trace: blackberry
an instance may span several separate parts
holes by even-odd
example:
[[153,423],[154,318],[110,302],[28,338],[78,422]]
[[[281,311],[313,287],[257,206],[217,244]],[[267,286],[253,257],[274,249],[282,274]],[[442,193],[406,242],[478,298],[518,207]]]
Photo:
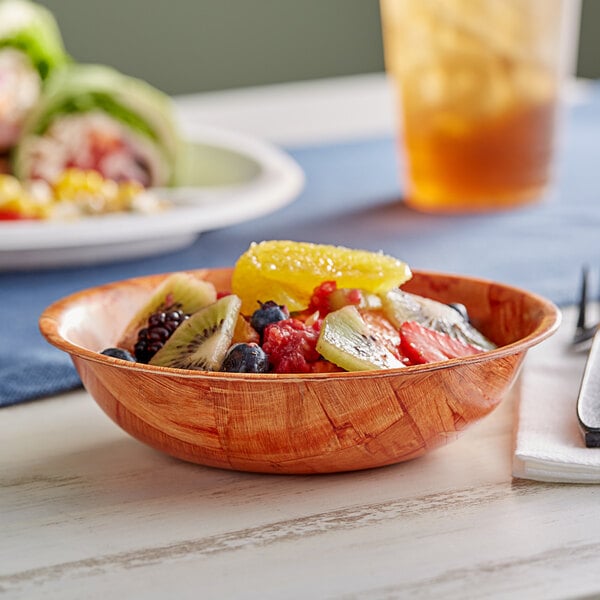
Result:
[[148,363],[153,356],[161,349],[172,334],[183,321],[189,318],[189,315],[184,313],[173,305],[164,310],[160,310],[150,315],[147,325],[138,332],[138,338],[134,348],[134,353],[137,360],[143,363]]
[[254,329],[258,332],[261,337],[266,326],[272,323],[278,322],[288,318],[289,316],[289,312],[286,306],[279,305],[275,302],[271,300],[263,303],[259,301],[260,307],[251,316],[250,323]]

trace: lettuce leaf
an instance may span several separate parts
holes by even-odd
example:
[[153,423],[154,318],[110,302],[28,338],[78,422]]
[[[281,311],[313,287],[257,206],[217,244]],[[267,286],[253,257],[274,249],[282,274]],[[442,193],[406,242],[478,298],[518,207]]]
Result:
[[96,110],[107,114],[126,125],[133,130],[158,142],[158,136],[148,122],[106,93],[102,92],[88,92],[76,96],[68,97],[52,111],[47,112],[40,118],[32,132],[36,135],[43,135],[55,119],[61,115],[90,112]]

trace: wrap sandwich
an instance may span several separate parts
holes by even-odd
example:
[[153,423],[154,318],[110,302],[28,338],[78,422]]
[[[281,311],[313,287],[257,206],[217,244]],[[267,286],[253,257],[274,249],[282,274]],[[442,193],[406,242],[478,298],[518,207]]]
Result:
[[5,152],[14,146],[18,139],[25,119],[38,100],[44,82],[53,71],[70,60],[65,51],[59,29],[53,16],[45,7],[26,0],[0,0],[0,152]]
[[146,187],[174,185],[178,158],[181,151],[181,143],[170,98],[144,81],[127,76],[109,67],[98,65],[71,64],[53,73],[45,85],[41,97],[25,123],[21,137],[13,156],[13,172],[21,180],[40,179],[52,183],[68,168],[95,170],[108,179],[119,181],[137,181]]

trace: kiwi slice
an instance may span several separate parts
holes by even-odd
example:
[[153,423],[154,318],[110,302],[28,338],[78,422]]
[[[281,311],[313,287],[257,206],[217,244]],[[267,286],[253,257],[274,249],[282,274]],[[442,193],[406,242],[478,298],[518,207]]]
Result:
[[241,306],[241,299],[235,295],[229,295],[199,310],[177,328],[165,344],[150,360],[151,365],[162,366],[185,369],[213,371],[218,371],[231,344],[235,327]]
[[217,293],[213,284],[199,279],[189,273],[177,272],[169,276],[159,285],[145,304],[138,310],[125,329],[123,335],[116,345],[132,352],[140,329],[146,326],[149,317],[156,312],[172,307],[176,308],[187,314],[191,314],[203,307],[215,302]]
[[355,305],[349,305],[328,314],[324,319],[316,347],[318,352],[329,361],[348,371],[357,371],[396,368],[405,366],[402,362],[392,354],[370,329],[369,325],[364,321]]
[[382,296],[382,306],[385,315],[395,327],[400,328],[403,323],[409,321],[415,321],[422,325],[448,335],[453,338],[478,347],[484,350],[491,350],[497,346],[480,332],[455,308],[437,301],[397,289],[394,289]]

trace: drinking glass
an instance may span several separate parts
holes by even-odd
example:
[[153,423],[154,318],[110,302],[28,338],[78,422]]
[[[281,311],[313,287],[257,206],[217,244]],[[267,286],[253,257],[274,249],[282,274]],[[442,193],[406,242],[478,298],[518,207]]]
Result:
[[507,208],[536,200],[543,195],[551,181],[556,137],[557,111],[565,54],[561,38],[564,33],[565,6],[562,0],[380,0],[386,68],[397,90],[401,142],[406,168],[406,203],[417,209],[430,212],[470,212]]

